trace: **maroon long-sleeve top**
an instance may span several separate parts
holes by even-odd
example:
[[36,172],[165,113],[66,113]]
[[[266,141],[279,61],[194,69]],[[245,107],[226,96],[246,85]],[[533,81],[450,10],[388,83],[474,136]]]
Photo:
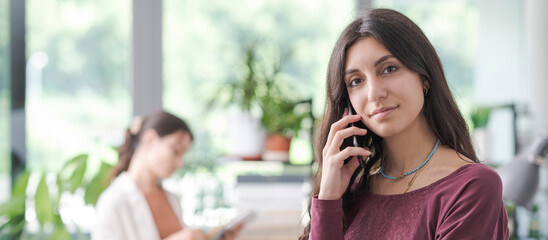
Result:
[[509,235],[507,214],[502,198],[502,183],[497,173],[488,166],[481,164],[468,164],[426,187],[402,194],[392,195],[379,195],[366,191],[354,205],[346,217],[348,228],[343,233],[343,223],[342,200],[320,200],[313,197],[311,211],[311,225],[310,240],[369,239],[381,240],[386,239],[457,239],[461,240],[470,239],[508,239]]

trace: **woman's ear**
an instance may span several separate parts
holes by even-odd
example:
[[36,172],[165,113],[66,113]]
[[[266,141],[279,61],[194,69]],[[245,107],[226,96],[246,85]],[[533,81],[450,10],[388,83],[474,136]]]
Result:
[[429,80],[426,76],[422,76],[423,88],[428,88],[429,90],[430,86],[430,82]]
[[427,95],[430,88],[430,84],[428,78],[427,78],[424,76],[422,76],[423,84],[422,83],[423,87],[423,92],[425,96]]
[[158,138],[158,134],[157,134],[156,130],[152,129],[147,129],[142,133],[141,140],[140,144],[141,144],[144,146],[149,146],[154,140]]

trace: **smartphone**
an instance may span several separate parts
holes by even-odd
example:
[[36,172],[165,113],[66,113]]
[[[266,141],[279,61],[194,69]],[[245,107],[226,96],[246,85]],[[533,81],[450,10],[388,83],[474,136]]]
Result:
[[[361,147],[364,145],[362,145],[358,142],[358,138],[356,135],[352,135],[354,136],[350,137],[351,145],[355,147]],[[349,99],[347,99],[347,104],[348,114],[350,115],[354,115],[357,113],[355,113],[353,108]],[[365,166],[365,162],[362,156],[357,156],[358,158],[358,160],[362,168],[366,167]],[[345,159],[344,164],[347,164],[352,158],[353,157],[348,157],[350,158]],[[350,122],[349,127],[355,126],[355,124]]]

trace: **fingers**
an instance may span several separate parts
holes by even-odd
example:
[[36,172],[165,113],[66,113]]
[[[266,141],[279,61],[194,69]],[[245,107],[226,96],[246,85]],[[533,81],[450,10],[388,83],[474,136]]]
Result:
[[364,148],[358,147],[348,147],[334,155],[329,159],[325,159],[329,162],[327,163],[329,164],[337,166],[344,166],[344,162],[347,158],[352,157],[352,158],[346,165],[351,164],[352,167],[355,163],[359,165],[359,163],[357,160],[356,156],[361,156],[365,158],[371,154],[372,153],[368,150]]
[[367,134],[367,130],[362,128],[356,127],[350,127],[336,132],[331,145],[330,148],[337,147],[336,149],[340,149],[339,148],[342,144],[344,140],[345,139],[350,137],[354,135],[358,135],[363,136]]
[[354,155],[348,163],[343,166],[342,170],[342,174],[345,175],[351,175],[360,165],[357,159]]
[[226,230],[223,235],[221,239],[226,240],[232,240],[236,238],[241,230],[243,226],[243,223],[239,223],[231,229]]
[[361,116],[357,115],[346,115],[346,112],[344,116],[338,121],[332,124],[328,135],[327,144],[329,144],[332,142],[335,135],[339,130],[347,128],[347,126],[351,123],[358,122],[361,118]]
[[367,134],[367,130],[365,129],[360,128],[356,127],[350,127],[336,132],[331,142],[326,143],[326,146],[324,147],[323,154],[323,158],[325,159],[329,157],[327,156],[334,155],[340,152],[340,148],[344,140],[345,139],[350,137],[354,135],[358,135],[362,136]]

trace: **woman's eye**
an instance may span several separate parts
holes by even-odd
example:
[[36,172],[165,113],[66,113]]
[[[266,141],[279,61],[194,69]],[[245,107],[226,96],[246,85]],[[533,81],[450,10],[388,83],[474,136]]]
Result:
[[397,69],[397,67],[395,66],[389,66],[382,72],[385,74],[391,73],[396,71]]
[[349,87],[357,86],[362,80],[358,78],[353,78],[355,79],[351,79],[349,83]]
[[174,155],[178,155],[179,151],[175,149],[172,148],[172,152]]

